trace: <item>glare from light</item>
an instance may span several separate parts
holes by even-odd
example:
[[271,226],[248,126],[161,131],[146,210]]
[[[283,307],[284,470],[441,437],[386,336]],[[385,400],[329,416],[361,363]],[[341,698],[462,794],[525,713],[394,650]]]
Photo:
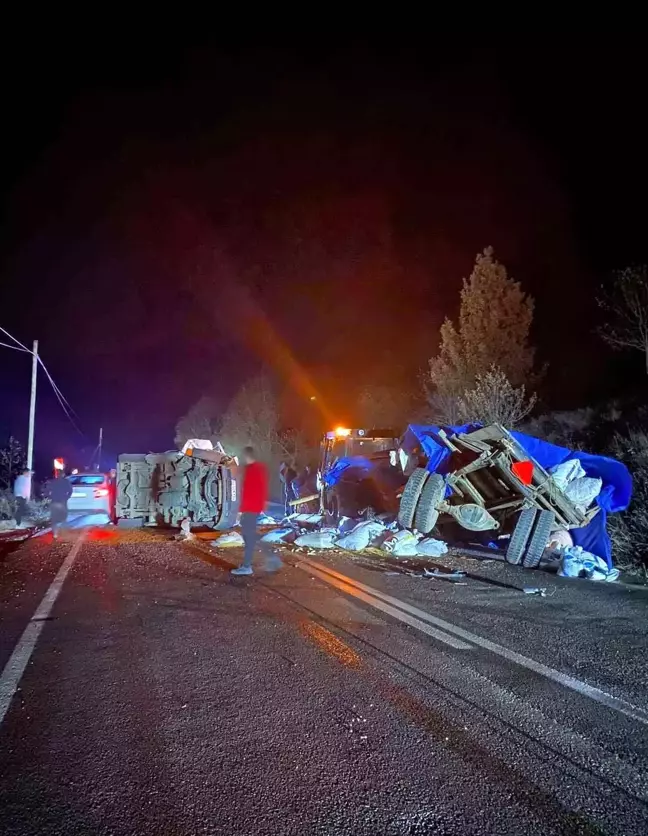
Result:
[[347,428],[339,427],[335,429],[335,433],[337,437],[347,437],[351,434],[351,430]]

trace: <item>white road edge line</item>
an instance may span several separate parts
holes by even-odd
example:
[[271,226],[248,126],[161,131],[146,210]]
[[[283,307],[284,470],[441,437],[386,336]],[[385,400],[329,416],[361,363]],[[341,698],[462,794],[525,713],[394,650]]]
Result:
[[4,720],[9,708],[45,623],[61,590],[67,576],[78,554],[85,536],[81,535],[67,555],[14,649],[0,676],[0,726]]
[[437,617],[431,615],[422,610],[335,571],[324,565],[306,558],[300,558],[302,563],[352,587],[363,590],[373,597],[388,602],[398,608],[414,615],[419,619],[435,625],[467,641],[479,646],[581,694],[643,724],[648,726],[648,711],[607,693],[598,688],[536,661]]
[[[335,587],[375,607],[409,625],[459,650],[473,650],[472,646],[446,633],[440,631],[398,609],[394,608],[372,596],[365,593],[342,581],[336,581]],[[306,572],[314,575],[327,582],[331,582],[332,579],[318,569],[298,563],[297,567],[302,569]]]

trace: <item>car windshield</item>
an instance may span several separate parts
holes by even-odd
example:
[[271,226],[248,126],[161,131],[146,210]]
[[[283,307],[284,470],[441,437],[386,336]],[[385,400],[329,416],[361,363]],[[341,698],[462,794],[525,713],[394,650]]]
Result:
[[76,474],[68,477],[68,479],[72,485],[100,485],[104,483],[106,477],[102,474]]

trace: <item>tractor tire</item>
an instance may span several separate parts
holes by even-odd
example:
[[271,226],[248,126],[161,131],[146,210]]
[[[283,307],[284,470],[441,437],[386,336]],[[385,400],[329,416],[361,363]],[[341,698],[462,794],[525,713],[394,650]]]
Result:
[[429,475],[428,471],[423,468],[416,468],[409,478],[406,484],[400,501],[400,505],[398,515],[398,522],[405,528],[410,528],[413,526],[416,507],[425,483]]
[[523,560],[523,566],[526,568],[537,568],[550,538],[555,521],[555,516],[553,512],[549,510],[542,510],[538,516],[533,533]]
[[505,558],[508,563],[515,565],[519,565],[522,561],[528,541],[529,541],[537,513],[537,509],[533,508],[526,508],[521,511],[514,530],[511,535]]
[[444,498],[445,494],[445,482],[442,476],[438,474],[431,474],[424,485],[415,511],[414,520],[414,528],[422,534],[427,535],[433,530],[438,519],[439,514],[437,507]]

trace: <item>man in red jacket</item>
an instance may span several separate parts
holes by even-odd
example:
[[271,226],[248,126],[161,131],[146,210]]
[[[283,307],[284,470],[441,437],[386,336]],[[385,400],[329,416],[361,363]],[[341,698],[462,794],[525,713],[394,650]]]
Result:
[[[245,464],[240,508],[241,520],[241,532],[245,543],[243,564],[230,572],[236,576],[253,574],[252,564],[256,545],[258,538],[257,528],[259,515],[264,512],[268,499],[268,474],[266,466],[262,463],[255,460],[255,450],[251,447],[246,447],[243,452],[243,460]],[[274,571],[282,566],[281,561],[276,555],[266,552],[266,571]]]

